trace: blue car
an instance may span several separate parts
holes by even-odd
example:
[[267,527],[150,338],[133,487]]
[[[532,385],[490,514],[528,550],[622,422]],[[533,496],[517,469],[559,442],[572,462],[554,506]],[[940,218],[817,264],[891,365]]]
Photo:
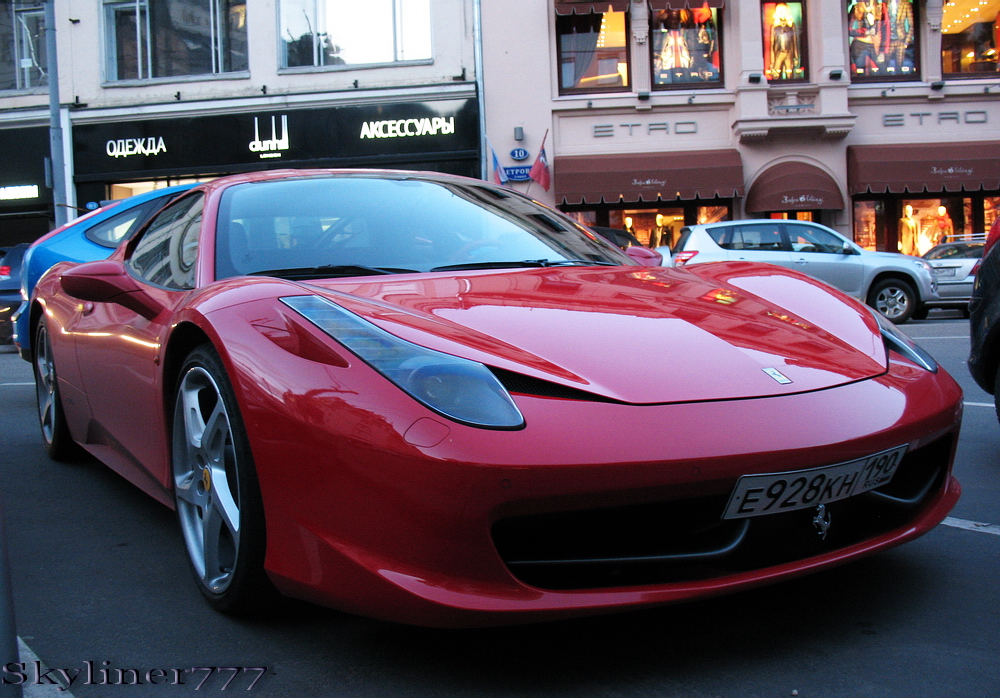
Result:
[[21,272],[21,303],[13,318],[14,326],[13,341],[23,359],[31,361],[30,317],[27,308],[36,283],[51,266],[62,261],[84,262],[106,259],[122,241],[127,239],[143,225],[152,215],[180,193],[191,188],[195,184],[185,184],[155,190],[112,203],[54,230],[35,241],[24,254]]

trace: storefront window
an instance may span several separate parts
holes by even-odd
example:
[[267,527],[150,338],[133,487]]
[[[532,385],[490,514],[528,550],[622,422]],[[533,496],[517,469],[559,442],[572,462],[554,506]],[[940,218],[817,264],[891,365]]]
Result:
[[107,47],[108,80],[135,80],[244,71],[248,68],[245,0],[108,0],[104,4]]
[[941,31],[942,35],[942,73],[948,77],[986,77],[998,71],[997,49],[1000,38],[1000,28],[997,24],[998,5],[980,0],[945,0]]
[[429,0],[368,0],[362,3],[351,0],[280,0],[281,67],[365,65],[428,59],[432,57]]
[[613,12],[558,15],[556,23],[558,40],[559,82],[561,94],[586,92],[623,91],[629,88],[629,75],[627,32],[627,12]]
[[804,2],[763,2],[762,7],[762,17],[765,71],[769,82],[780,82],[803,81],[807,79],[806,61],[807,49],[804,22]]
[[667,10],[652,13],[650,33],[653,71],[653,86],[658,89],[673,86],[721,86],[721,59],[719,10],[705,7],[695,9]]
[[0,90],[12,90],[29,89],[47,85],[46,43],[45,39],[44,10],[41,0],[0,1]]
[[915,9],[911,0],[887,0],[883,2],[847,0],[848,36],[851,74],[853,82],[918,79],[917,40]]
[[856,243],[867,250],[884,250],[885,233],[884,218],[885,204],[881,201],[855,201],[853,208],[853,238]]

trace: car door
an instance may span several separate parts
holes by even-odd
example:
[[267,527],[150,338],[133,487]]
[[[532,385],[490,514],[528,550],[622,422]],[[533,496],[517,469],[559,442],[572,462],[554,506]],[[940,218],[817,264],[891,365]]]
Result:
[[728,259],[735,260],[761,262],[776,264],[787,267],[791,265],[790,255],[783,238],[779,221],[763,220],[762,221],[722,227],[723,235],[716,240],[717,244],[728,251]]
[[[160,376],[161,351],[172,321],[171,312],[195,286],[195,274],[202,215],[202,195],[198,193],[178,200],[159,213],[145,230],[125,264],[127,271],[140,282],[145,292],[166,310],[151,320],[117,303],[87,303],[75,327],[78,358],[84,386],[90,401],[96,438],[105,446],[117,452],[132,464],[141,464],[164,487],[169,477],[169,447]],[[134,471],[125,474],[133,478],[142,474]]]
[[860,255],[853,253],[845,254],[845,240],[830,231],[812,225],[786,222],[785,227],[791,249],[792,267],[856,297],[861,297],[864,278],[864,269]]

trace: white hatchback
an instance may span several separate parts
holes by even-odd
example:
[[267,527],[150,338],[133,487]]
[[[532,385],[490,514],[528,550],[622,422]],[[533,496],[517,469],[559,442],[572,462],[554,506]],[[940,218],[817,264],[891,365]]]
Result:
[[900,324],[915,316],[926,317],[927,303],[940,299],[930,265],[923,259],[896,253],[865,250],[829,228],[812,222],[780,219],[748,219],[695,225],[683,228],[675,246],[657,248],[664,256],[664,263],[676,266],[727,260],[741,260],[771,263],[797,270],[821,280],[861,300],[879,311],[894,323]]

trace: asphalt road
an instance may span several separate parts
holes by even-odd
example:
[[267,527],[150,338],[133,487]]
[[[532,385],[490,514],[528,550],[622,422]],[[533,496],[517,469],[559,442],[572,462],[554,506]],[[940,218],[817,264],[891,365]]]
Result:
[[[929,319],[903,326],[965,387],[967,404],[955,471],[965,490],[949,521],[918,541],[854,564],[760,590],[684,605],[592,619],[501,629],[452,631],[412,628],[356,617],[292,601],[264,620],[242,621],[216,614],[203,602],[190,578],[173,514],[94,461],[59,465],[45,457],[38,434],[30,366],[7,349],[0,349],[0,500],[4,510],[19,635],[44,666],[22,652],[23,670],[8,663],[0,667],[0,679],[24,682],[27,694],[115,697],[201,696],[225,691],[270,698],[318,696],[456,696],[715,697],[986,698],[1000,696],[1000,432],[991,397],[974,385],[964,365],[968,349],[968,323],[953,313],[934,311]],[[77,677],[66,692],[51,683],[61,670]],[[144,685],[112,685],[138,676]],[[221,669],[179,672],[196,666]]]

